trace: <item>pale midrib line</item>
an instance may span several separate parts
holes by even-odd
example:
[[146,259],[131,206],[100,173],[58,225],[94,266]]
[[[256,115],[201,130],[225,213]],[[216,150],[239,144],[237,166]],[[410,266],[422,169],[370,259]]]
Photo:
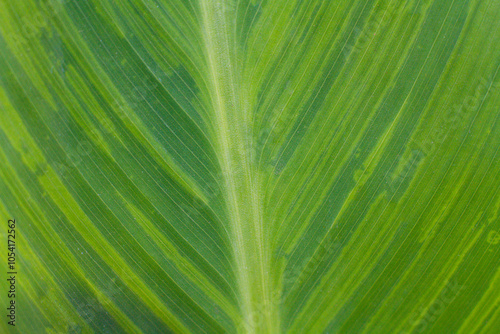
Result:
[[[248,107],[239,95],[236,63],[230,45],[228,21],[226,14],[224,0],[206,0],[200,2],[203,20],[203,35],[208,66],[207,70],[212,86],[211,92],[214,116],[217,121],[215,131],[218,136],[217,140],[227,199],[227,208],[233,240],[233,253],[235,258],[240,300],[241,319],[235,319],[238,331],[275,332],[279,323],[271,310],[270,287],[268,276],[270,269],[262,227],[262,203],[258,189],[257,174],[251,163],[251,147],[248,142],[250,140],[248,127],[249,121]],[[252,316],[258,313],[264,313],[265,322],[256,328],[252,322]]]
[[[224,155],[222,163],[222,169],[227,172],[231,169],[229,158],[229,144],[227,140],[227,133],[229,132],[227,122],[226,113],[220,90],[215,72],[217,71],[213,53],[213,45],[211,45],[209,37],[207,41],[207,53],[209,60],[213,87],[215,90],[215,98],[216,110],[215,114],[217,118],[221,135],[219,139]],[[242,249],[242,237],[241,224],[236,223],[234,226],[236,234],[237,248]],[[228,184],[232,185],[234,184],[231,173],[224,173],[228,178]],[[231,196],[230,201],[236,202],[233,188],[229,192],[229,196]],[[209,18],[206,10],[203,10],[203,21],[206,22]],[[245,261],[240,265],[246,266]],[[204,8],[206,4],[202,2]],[[243,261],[246,259],[243,256]],[[236,211],[238,208],[236,205]]]

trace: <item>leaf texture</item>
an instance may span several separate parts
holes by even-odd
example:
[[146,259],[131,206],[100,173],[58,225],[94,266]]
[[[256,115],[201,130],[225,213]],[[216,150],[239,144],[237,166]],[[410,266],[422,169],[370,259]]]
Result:
[[[7,219],[16,219],[17,312],[16,331],[26,333],[497,333],[500,327],[500,178],[499,173],[500,3],[496,0],[362,0],[356,1],[286,0],[34,0],[14,1],[0,0],[0,215],[5,222],[1,240],[7,240]],[[0,332],[15,332],[3,317]],[[2,267],[7,268],[7,251],[1,251]],[[7,293],[0,293],[1,305],[8,305]]]

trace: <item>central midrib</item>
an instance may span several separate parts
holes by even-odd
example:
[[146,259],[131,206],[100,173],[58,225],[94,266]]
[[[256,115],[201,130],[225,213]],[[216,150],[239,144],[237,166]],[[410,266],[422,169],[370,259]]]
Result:
[[271,271],[266,239],[263,233],[261,187],[256,168],[250,159],[251,140],[249,124],[251,124],[248,104],[240,85],[241,79],[233,51],[230,32],[234,31],[228,24],[229,20],[224,0],[202,0],[201,5],[203,20],[202,33],[204,37],[213,110],[216,120],[215,131],[219,157],[224,177],[225,194],[232,235],[233,254],[236,266],[241,315],[241,319],[235,319],[238,332],[277,333],[279,328],[278,313],[273,302],[270,275]]

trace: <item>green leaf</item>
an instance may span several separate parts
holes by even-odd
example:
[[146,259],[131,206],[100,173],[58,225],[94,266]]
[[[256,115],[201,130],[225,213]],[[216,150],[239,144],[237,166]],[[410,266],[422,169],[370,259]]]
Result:
[[[104,0],[4,0],[0,2],[0,215],[3,250],[0,255],[3,271],[0,304],[4,311],[0,332],[47,333],[496,333],[500,327],[500,152],[500,2],[492,0],[345,1],[297,0]],[[15,300],[15,324],[8,309]],[[8,235],[15,233],[15,244],[8,244]]]

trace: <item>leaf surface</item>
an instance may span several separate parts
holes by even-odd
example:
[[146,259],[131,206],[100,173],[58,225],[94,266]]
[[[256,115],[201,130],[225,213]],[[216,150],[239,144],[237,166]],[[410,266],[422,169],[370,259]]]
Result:
[[[24,333],[494,333],[500,328],[500,222],[499,169],[500,3],[494,0],[337,1],[305,0],[125,0],[121,2],[89,0],[1,0],[0,5],[0,212],[6,226],[0,231],[7,240],[7,219],[16,219],[17,329]],[[13,329],[4,319],[0,325],[3,333]],[[1,292],[1,305],[8,305],[10,297]],[[7,269],[7,251],[0,255]]]

